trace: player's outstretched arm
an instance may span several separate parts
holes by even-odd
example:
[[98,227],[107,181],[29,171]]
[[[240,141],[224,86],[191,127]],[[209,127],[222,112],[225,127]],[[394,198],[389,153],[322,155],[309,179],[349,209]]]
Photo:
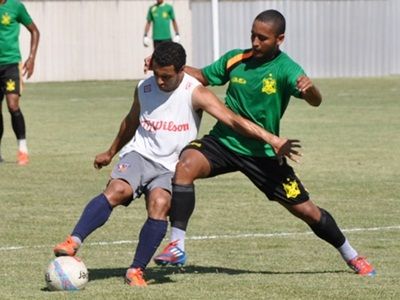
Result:
[[96,156],[94,162],[94,166],[96,169],[100,169],[104,166],[106,166],[111,162],[113,157],[121,150],[123,146],[129,142],[133,137],[139,125],[139,120],[140,106],[138,98],[138,92],[136,87],[134,95],[134,100],[131,108],[129,112],[123,120],[122,120],[119,131],[113,142],[108,150],[97,155]]
[[245,136],[263,141],[271,145],[279,158],[285,156],[298,163],[298,157],[302,155],[297,149],[301,148],[299,140],[296,140],[281,138],[267,131],[263,128],[247,119],[244,118],[236,114],[229,109],[218,99],[216,95],[206,88],[202,86],[198,86],[193,92],[192,99],[193,106],[196,110],[201,109],[216,118],[216,119],[230,127],[239,133]]
[[309,77],[305,76],[300,76],[297,80],[297,87],[300,92],[301,92],[302,98],[306,100],[310,105],[314,106],[318,106],[322,103],[322,98],[321,94],[318,89],[313,83]]

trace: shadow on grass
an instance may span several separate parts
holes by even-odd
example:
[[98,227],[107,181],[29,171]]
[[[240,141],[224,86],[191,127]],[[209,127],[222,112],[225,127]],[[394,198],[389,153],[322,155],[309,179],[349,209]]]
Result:
[[[278,275],[303,274],[305,275],[328,274],[348,273],[348,270],[327,270],[293,271],[284,271],[280,272],[274,271],[256,271],[213,266],[205,266],[189,265],[185,267],[153,267],[147,268],[145,274],[146,280],[150,280],[152,284],[157,283],[157,284],[174,282],[170,277],[170,275],[177,274],[225,274],[230,275],[253,274]],[[100,280],[115,277],[119,277],[123,278],[125,276],[126,268],[99,268],[97,269],[89,269],[90,280]]]

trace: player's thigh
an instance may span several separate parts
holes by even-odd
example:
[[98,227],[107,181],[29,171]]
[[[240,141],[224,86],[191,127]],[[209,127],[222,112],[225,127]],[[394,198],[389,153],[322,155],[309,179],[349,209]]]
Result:
[[181,184],[189,184],[197,178],[202,178],[207,177],[210,173],[210,164],[208,160],[203,153],[197,150],[188,148],[181,153],[180,158],[176,166],[176,170],[174,180],[175,182],[179,182]]
[[243,157],[241,171],[266,195],[269,200],[281,202],[290,205],[300,204],[309,200],[309,195],[302,183],[295,173],[292,167],[288,166],[285,159],[282,165],[278,160],[270,158]]
[[19,102],[21,90],[21,83],[22,83],[20,70],[18,64],[11,64],[3,66],[2,75],[0,80],[1,82],[1,87],[2,91],[5,95],[7,101],[7,105],[10,112],[15,111],[19,109]]

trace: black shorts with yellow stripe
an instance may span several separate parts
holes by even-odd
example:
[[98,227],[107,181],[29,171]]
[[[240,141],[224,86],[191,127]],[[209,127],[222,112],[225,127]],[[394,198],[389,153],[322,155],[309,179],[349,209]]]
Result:
[[[6,94],[16,94],[20,95],[21,89],[21,81],[19,65],[18,63],[15,63],[11,64],[6,64],[0,65],[0,95],[2,96]],[[1,98],[0,100],[4,97],[0,97]]]
[[269,200],[276,201],[280,201],[292,205],[301,203],[309,200],[309,195],[301,182],[296,175],[292,167],[288,165],[285,158],[281,164],[276,158],[262,157],[256,157],[240,155],[232,151],[222,144],[214,136],[207,135],[202,138],[191,142],[185,149],[194,149],[200,151],[206,158],[209,162],[211,167],[210,177],[237,171],[241,172],[249,178],[257,188],[263,192],[267,196]]

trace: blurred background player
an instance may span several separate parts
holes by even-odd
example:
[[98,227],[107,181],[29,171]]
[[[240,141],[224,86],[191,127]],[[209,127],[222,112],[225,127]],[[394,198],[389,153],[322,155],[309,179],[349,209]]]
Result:
[[230,111],[213,93],[204,87],[193,77],[183,72],[187,54],[181,45],[173,42],[166,42],[157,46],[152,57],[153,76],[140,82],[135,91],[133,104],[129,112],[122,122],[118,134],[107,151],[96,156],[94,166],[99,169],[109,164],[116,153],[120,151],[120,161],[115,165],[105,191],[94,198],[88,203],[70,236],[53,249],[56,256],[66,255],[71,256],[75,255],[82,242],[95,230],[103,225],[109,218],[114,208],[120,205],[129,205],[132,200],[144,194],[148,216],[140,232],[139,241],[133,261],[126,273],[125,280],[130,286],[146,286],[147,284],[143,277],[143,272],[166,234],[168,213],[170,208],[173,176],[180,151],[197,136],[202,111],[206,111],[224,124],[238,132],[271,144],[277,153],[282,156],[290,156],[297,153],[298,141],[278,137],[267,132],[260,127]]
[[[170,214],[171,224],[171,242],[155,260],[158,265],[174,264],[179,265],[185,263],[184,241],[187,224],[195,205],[194,180],[198,178],[207,178],[231,172],[239,171],[246,175],[269,200],[276,201],[289,211],[293,215],[307,223],[314,233],[337,249],[346,263],[358,274],[372,276],[376,274],[373,266],[352,247],[339,228],[330,213],[314,204],[310,199],[307,191],[293,169],[285,160],[279,161],[270,146],[237,134],[218,121],[208,135],[189,144],[182,152],[176,170],[174,180],[172,205]],[[322,101],[322,96],[317,88],[299,65],[279,49],[285,38],[285,17],[277,10],[268,10],[259,14],[254,20],[251,32],[252,48],[243,50],[239,49],[229,51],[215,62],[201,70],[186,66],[185,71],[195,77],[204,85],[224,85],[229,82],[225,98],[227,107],[236,113],[262,126],[271,133],[279,135],[280,121],[292,96],[303,99],[311,106],[319,106]]]
[[[29,79],[33,73],[37,49],[39,41],[39,32],[35,24],[23,4],[18,0],[0,0],[0,162],[4,161],[1,155],[1,141],[4,130],[4,124],[2,112],[2,102],[4,97],[6,99],[8,110],[11,116],[12,127],[17,139],[18,144],[17,163],[20,165],[26,165],[29,161],[26,137],[25,120],[19,105],[19,101],[21,93],[22,76],[25,76]],[[21,55],[19,45],[20,24],[24,25],[30,33],[31,38],[30,47],[30,52],[28,58],[22,66],[22,71],[20,70],[19,65],[21,61]]]
[[[144,32],[143,43],[145,47],[150,47],[151,40],[148,36],[149,31],[152,23],[152,34],[153,44],[154,50],[158,44],[167,41],[173,41],[179,43],[180,39],[178,25],[175,19],[175,15],[174,11],[173,6],[169,4],[164,2],[164,0],[157,0],[157,3],[149,7],[147,15],[147,20],[145,26]],[[171,20],[176,36],[172,37],[170,26]]]

